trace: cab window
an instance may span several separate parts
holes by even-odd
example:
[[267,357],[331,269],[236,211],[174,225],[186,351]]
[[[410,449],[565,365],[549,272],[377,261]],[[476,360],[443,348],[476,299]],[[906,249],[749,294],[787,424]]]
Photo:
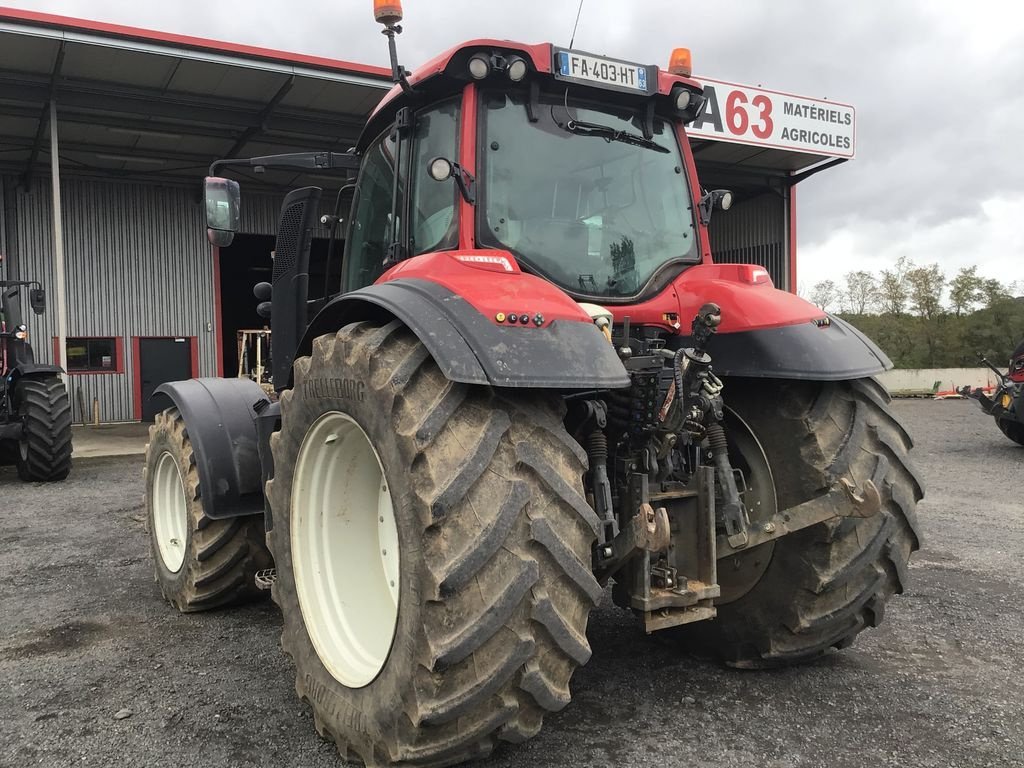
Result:
[[382,274],[388,245],[392,240],[391,206],[394,176],[395,138],[390,129],[376,140],[365,153],[359,176],[357,196],[348,237],[344,265],[346,291],[355,290],[371,284]]
[[345,261],[345,291],[351,291],[371,284],[383,273],[389,246],[395,239],[406,242],[408,256],[456,247],[457,241],[457,190],[453,182],[437,182],[428,175],[427,168],[430,160],[438,156],[457,160],[459,121],[459,100],[450,100],[421,111],[415,117],[411,148],[402,150],[398,211],[405,211],[406,174],[410,175],[408,215],[412,225],[406,233],[400,215],[397,221],[391,221],[392,190],[395,174],[396,140],[390,129],[375,141],[366,152],[359,177],[359,189],[348,239]]
[[457,189],[452,181],[437,182],[428,175],[427,168],[431,159],[441,156],[456,162],[458,158],[459,104],[458,100],[451,100],[417,113],[415,121],[410,214],[413,225],[410,235],[410,256],[455,247],[457,243],[457,219],[456,215]]

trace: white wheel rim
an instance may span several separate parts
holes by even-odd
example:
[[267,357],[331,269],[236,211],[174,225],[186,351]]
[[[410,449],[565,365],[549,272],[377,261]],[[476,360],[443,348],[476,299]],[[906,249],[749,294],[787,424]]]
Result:
[[176,573],[181,569],[184,559],[187,536],[188,516],[187,503],[184,486],[176,460],[170,452],[164,451],[158,459],[154,473],[151,501],[153,517],[153,532],[161,559],[169,572]]
[[391,495],[380,459],[362,428],[347,414],[328,411],[309,428],[300,448],[294,474],[290,530],[292,563],[300,610],[308,633],[321,662],[338,682],[353,689],[366,686],[376,678],[389,657],[397,622],[400,581],[400,549]]

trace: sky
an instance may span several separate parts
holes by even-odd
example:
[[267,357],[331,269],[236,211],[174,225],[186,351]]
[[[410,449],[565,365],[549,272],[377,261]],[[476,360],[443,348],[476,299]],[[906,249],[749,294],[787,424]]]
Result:
[[[786,0],[722,3],[679,0],[584,0],[574,47],[627,60],[665,65],[674,46],[692,49],[695,74],[852,104],[857,108],[857,155],[854,160],[805,180],[798,187],[798,280],[803,293],[821,279],[841,280],[851,270],[879,271],[904,256],[919,264],[937,263],[950,276],[963,267],[977,264],[980,274],[1010,283],[1024,278],[1024,4],[994,0],[970,3],[945,0]],[[375,64],[387,65],[387,47],[372,14],[372,0],[245,0],[155,2],[151,0],[0,0],[10,6]],[[404,0],[405,30],[399,40],[400,59],[409,69],[466,38],[493,37],[528,42],[569,43],[578,0]]]

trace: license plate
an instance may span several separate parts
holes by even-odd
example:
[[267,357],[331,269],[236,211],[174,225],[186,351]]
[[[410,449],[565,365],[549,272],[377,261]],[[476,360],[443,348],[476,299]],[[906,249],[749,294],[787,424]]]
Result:
[[575,51],[557,50],[555,54],[554,76],[559,79],[616,90],[646,94],[657,88],[657,68],[625,62]]

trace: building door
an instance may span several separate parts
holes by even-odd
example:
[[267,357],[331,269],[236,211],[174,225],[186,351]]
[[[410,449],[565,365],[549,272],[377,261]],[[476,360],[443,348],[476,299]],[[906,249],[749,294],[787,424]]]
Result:
[[153,421],[156,414],[171,405],[170,399],[163,395],[152,397],[154,390],[160,385],[168,382],[189,379],[192,375],[191,338],[140,338],[138,342],[139,346],[139,376],[141,380],[141,404],[143,421]]

